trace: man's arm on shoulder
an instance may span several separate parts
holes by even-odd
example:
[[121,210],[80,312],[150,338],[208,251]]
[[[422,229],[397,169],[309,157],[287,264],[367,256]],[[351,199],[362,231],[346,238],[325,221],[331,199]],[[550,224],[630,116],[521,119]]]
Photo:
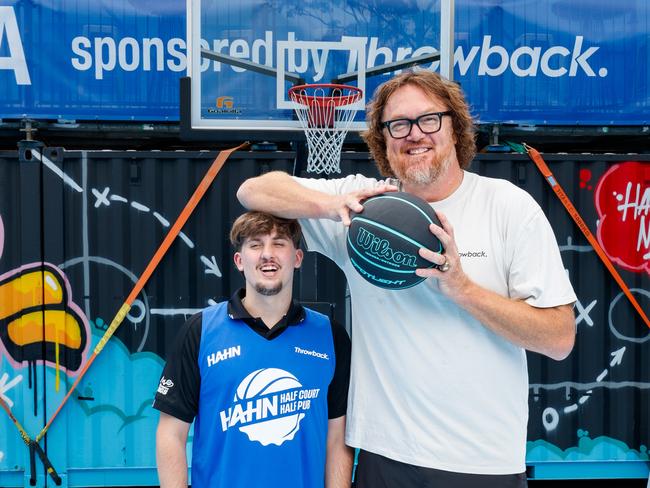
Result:
[[349,447],[345,445],[345,415],[337,418],[328,420],[327,449],[325,477],[325,488],[339,488],[350,487],[351,483],[353,462],[353,450]]
[[284,218],[325,218],[337,221],[341,221],[348,226],[350,222],[350,210],[360,213],[363,209],[361,201],[375,195],[398,188],[390,186],[379,186],[375,188],[365,189],[339,195],[328,194],[305,187],[288,174],[280,171],[274,171],[246,180],[239,188],[237,192],[237,198],[244,207],[250,210],[265,211]]
[[186,445],[190,424],[165,413],[161,411],[156,437],[156,457],[158,473],[161,488],[187,488],[188,484],[188,470],[186,454]]

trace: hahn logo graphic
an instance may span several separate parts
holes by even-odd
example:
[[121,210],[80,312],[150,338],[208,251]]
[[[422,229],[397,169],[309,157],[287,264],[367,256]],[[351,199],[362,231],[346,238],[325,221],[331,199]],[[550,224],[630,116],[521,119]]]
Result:
[[286,441],[292,440],[300,428],[300,423],[310,409],[312,400],[318,398],[319,389],[303,389],[301,382],[292,374],[279,368],[265,368],[254,371],[244,378],[237,389],[233,401],[233,405],[220,412],[221,426],[224,432],[233,427],[238,427],[240,431],[246,434],[250,441],[258,442],[265,446],[272,444],[279,446]]

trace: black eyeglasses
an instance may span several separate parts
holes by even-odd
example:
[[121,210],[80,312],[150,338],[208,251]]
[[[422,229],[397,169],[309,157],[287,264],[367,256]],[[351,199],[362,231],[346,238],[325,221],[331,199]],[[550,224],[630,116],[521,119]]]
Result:
[[423,133],[428,134],[437,132],[441,129],[442,121],[442,117],[446,115],[451,116],[453,112],[449,111],[443,111],[445,112],[428,113],[420,116],[414,119],[403,118],[386,121],[381,123],[383,127],[387,128],[391,136],[396,139],[406,138],[411,132],[413,124],[416,124]]

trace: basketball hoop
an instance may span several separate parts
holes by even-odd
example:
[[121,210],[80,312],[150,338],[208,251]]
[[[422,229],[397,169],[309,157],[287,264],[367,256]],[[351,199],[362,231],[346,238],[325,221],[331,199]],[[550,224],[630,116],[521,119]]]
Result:
[[343,142],[358,109],[352,106],[362,98],[362,90],[353,86],[334,84],[311,84],[295,86],[289,89],[289,97],[294,103],[294,109],[305,132],[308,144],[308,160],[307,171],[318,173],[340,173],[340,156]]

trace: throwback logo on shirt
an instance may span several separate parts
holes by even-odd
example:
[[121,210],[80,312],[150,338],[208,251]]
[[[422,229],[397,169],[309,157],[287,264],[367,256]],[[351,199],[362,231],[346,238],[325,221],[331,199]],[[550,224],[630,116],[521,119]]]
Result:
[[286,441],[292,440],[300,428],[300,423],[310,409],[312,400],[318,399],[320,388],[304,389],[302,385],[294,375],[284,370],[276,368],[265,368],[254,371],[245,377],[238,387],[234,396],[232,405],[219,413],[223,433],[231,428],[236,427],[248,436],[249,440],[258,442],[265,446],[272,444],[279,446]]
[[294,352],[300,354],[306,355],[322,359],[329,360],[329,357],[327,353],[324,353],[313,350],[309,350],[303,349],[297,346],[294,347]]
[[163,375],[158,386],[157,392],[163,395],[165,395],[168,393],[169,389],[173,387],[174,385],[173,381],[170,379],[166,379]]
[[478,251],[470,251],[460,252],[459,250],[459,256],[462,258],[487,258],[488,256],[486,252],[487,251],[476,250]]

